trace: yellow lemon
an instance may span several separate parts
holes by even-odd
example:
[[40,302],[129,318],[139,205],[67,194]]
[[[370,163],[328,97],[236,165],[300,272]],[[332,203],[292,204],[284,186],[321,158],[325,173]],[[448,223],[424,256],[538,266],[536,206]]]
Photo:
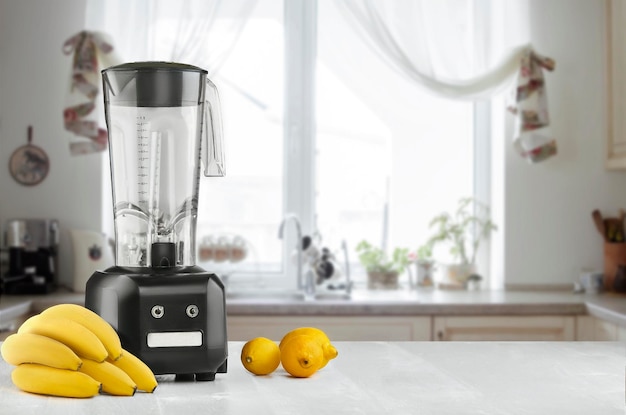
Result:
[[292,337],[299,335],[309,335],[315,337],[319,337],[320,340],[330,341],[325,332],[318,328],[312,327],[299,327],[288,332],[282,339],[278,347],[282,349],[283,345]]
[[308,335],[314,337],[323,349],[324,362],[320,368],[324,367],[329,361],[337,357],[338,353],[335,347],[331,343],[325,332],[320,329],[313,327],[299,327],[287,333],[280,342],[279,347],[282,351],[284,344],[293,337],[300,335]]
[[250,372],[256,375],[266,375],[271,373],[280,365],[281,353],[279,348],[274,341],[263,337],[257,337],[247,342],[243,347],[241,354],[241,360],[244,367]]
[[322,348],[316,338],[310,335],[295,335],[285,341],[281,350],[281,362],[284,369],[291,375],[295,377],[309,377],[322,367],[325,361]]

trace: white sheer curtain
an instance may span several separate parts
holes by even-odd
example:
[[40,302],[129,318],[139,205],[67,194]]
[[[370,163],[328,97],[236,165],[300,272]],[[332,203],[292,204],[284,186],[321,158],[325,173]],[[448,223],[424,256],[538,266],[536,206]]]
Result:
[[227,58],[256,4],[257,0],[104,0],[87,0],[86,29],[104,32],[111,37],[118,54],[123,61],[159,60],[180,62],[198,66],[208,70],[210,76],[216,73]]
[[474,32],[463,25],[456,24],[457,15],[468,12],[463,8],[472,7],[472,3],[465,0],[396,0],[392,1],[378,0],[337,0],[337,5],[349,23],[362,37],[364,41],[380,55],[382,59],[403,75],[435,93],[449,98],[474,100],[488,98],[510,86],[520,68],[520,60],[531,48],[526,45],[517,47],[511,50],[500,63],[485,71],[477,72],[477,68],[471,64],[470,54],[478,52],[474,50]]
[[[515,130],[513,139],[514,147],[522,157],[533,163],[544,160],[556,154],[557,150],[556,142],[545,128],[550,124],[543,73],[543,69],[554,70],[554,61],[535,52],[529,44],[511,48],[501,62],[484,70],[469,63],[473,61],[469,56],[482,53],[475,50],[477,28],[456,23],[462,21],[456,16],[471,13],[482,13],[472,8],[481,1],[455,0],[336,0],[337,6],[350,24],[370,47],[378,53],[384,61],[401,74],[435,94],[453,99],[468,100],[488,100],[517,82],[515,102],[508,107],[516,116]],[[486,0],[482,4],[489,4]]]

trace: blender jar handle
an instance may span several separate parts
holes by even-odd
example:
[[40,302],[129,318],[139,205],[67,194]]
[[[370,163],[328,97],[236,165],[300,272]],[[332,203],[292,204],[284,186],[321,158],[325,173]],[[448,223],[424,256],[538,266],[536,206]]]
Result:
[[203,152],[204,172],[205,176],[210,177],[221,177],[225,176],[224,150],[221,113],[219,95],[216,87],[211,80],[207,79],[207,87],[205,92],[204,125],[203,132],[204,148]]

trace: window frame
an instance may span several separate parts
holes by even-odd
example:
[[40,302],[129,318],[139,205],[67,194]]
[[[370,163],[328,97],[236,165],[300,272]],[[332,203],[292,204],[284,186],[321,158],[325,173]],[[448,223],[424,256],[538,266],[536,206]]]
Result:
[[[316,124],[315,91],[317,47],[317,0],[284,0],[285,51],[284,110],[283,138],[284,140],[283,217],[293,213],[299,220],[303,235],[311,235],[315,230],[315,146]],[[293,248],[299,245],[293,224],[287,223],[285,228],[283,250],[283,278],[288,284],[290,278],[295,283],[297,272],[297,264],[290,260]]]

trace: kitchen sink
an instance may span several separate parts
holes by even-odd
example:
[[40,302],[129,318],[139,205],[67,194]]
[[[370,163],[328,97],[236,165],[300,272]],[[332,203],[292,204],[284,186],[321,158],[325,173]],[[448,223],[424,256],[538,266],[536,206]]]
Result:
[[238,290],[230,292],[226,290],[226,300],[245,301],[274,302],[293,302],[316,301],[323,301],[346,300],[350,300],[350,295],[345,292],[329,292],[325,291],[316,293],[312,298],[307,298],[304,293],[299,291],[257,289],[259,290]]

